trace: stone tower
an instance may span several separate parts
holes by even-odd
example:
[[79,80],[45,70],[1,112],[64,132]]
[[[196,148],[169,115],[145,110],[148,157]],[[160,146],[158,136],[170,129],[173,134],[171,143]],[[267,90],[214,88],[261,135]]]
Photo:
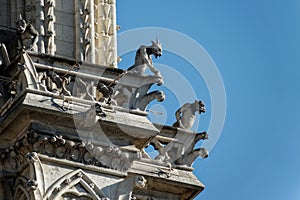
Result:
[[[117,68],[116,23],[116,0],[0,0],[0,74],[0,200],[133,200],[192,199],[205,188],[193,174],[192,162],[199,156],[207,156],[205,149],[194,149],[195,143],[207,137],[206,133],[194,133],[187,129],[151,123],[147,117],[146,106],[153,100],[163,101],[164,95],[162,91],[147,92],[153,84],[162,85],[162,77],[158,75],[145,75],[137,73],[129,73]],[[150,145],[157,152],[155,157],[149,156],[146,149]]]

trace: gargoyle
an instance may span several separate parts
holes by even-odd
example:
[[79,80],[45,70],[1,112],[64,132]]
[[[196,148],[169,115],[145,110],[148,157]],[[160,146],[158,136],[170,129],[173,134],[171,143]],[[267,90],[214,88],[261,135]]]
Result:
[[150,102],[154,100],[155,99],[159,102],[160,102],[164,101],[165,97],[164,93],[163,92],[159,90],[148,93],[147,93],[150,88],[152,84],[147,84],[137,89],[131,97],[130,102],[130,109],[138,109],[142,111],[144,111]]
[[111,104],[112,102],[111,95],[112,97],[113,91],[114,93],[113,87],[105,85],[104,83],[99,81],[96,88],[97,92],[96,93],[96,101],[98,101],[104,103]]
[[198,156],[200,156],[203,158],[207,158],[208,156],[208,151],[204,148],[202,148],[194,149],[197,143],[201,140],[206,140],[208,139],[208,135],[207,132],[203,132],[201,133],[197,133],[195,136],[193,141],[189,147],[187,148],[182,156],[176,160],[175,159],[175,164],[191,166]]
[[153,65],[151,55],[154,55],[155,58],[162,56],[162,46],[158,39],[156,39],[156,42],[152,41],[152,45],[150,46],[142,46],[137,50],[135,58],[135,62],[133,66],[129,67],[127,70],[137,74],[141,76],[144,76],[145,70],[146,72],[147,67],[153,72],[155,76],[161,77],[160,73]]
[[141,110],[142,111],[144,111],[150,102],[154,100],[155,99],[159,102],[160,102],[164,101],[165,97],[165,96],[164,92],[160,90],[156,90],[156,91],[151,92],[145,95],[139,99],[136,103],[135,107]]
[[199,111],[198,112],[199,114],[203,113],[206,111],[204,103],[201,101],[196,100],[194,103],[187,103],[177,110],[175,114],[176,118],[177,121],[173,124],[173,126],[189,130],[194,124],[196,117],[195,112]]
[[184,165],[191,166],[196,159],[198,157],[207,158],[208,156],[208,151],[204,148],[200,148],[193,150],[191,153],[187,154],[186,154],[182,157],[176,161],[174,162],[179,165]]
[[58,75],[58,74],[53,71],[49,71],[47,74],[53,83],[55,83],[56,87],[54,86],[55,87],[50,89],[52,89],[51,91],[60,95],[71,96],[71,92],[66,88],[67,86],[70,82],[70,77],[62,77]]
[[22,15],[19,16],[21,17],[17,20],[16,21],[17,35],[18,43],[18,47],[19,49],[30,50],[36,50],[36,45],[38,41],[39,32],[35,29],[31,23],[22,18]]
[[138,109],[142,111],[144,111],[150,102],[156,99],[159,103],[160,102],[164,101],[165,97],[163,91],[158,90],[151,92],[148,93],[148,92],[152,85],[156,83],[159,84],[160,84],[162,79],[158,78],[160,77],[149,76],[149,77],[145,79],[141,86],[135,90],[131,96],[129,103],[129,108],[132,109]]

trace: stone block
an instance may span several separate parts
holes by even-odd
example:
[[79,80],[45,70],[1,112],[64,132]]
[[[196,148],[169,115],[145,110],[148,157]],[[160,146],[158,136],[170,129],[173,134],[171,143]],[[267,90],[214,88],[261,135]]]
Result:
[[56,11],[60,11],[63,12],[63,3],[65,3],[61,0],[57,1],[56,0],[56,5],[55,9]]
[[56,24],[55,22],[54,27],[56,35],[56,39],[59,40],[63,40],[63,26],[59,24]]
[[75,48],[74,43],[67,42],[59,40],[57,40],[55,41],[57,49],[56,54],[59,55],[71,58],[74,58],[74,54]]
[[63,2],[63,6],[62,4],[63,8],[63,11],[66,13],[72,13],[73,15],[74,11],[74,1],[69,1],[71,0],[67,1],[60,1]]
[[73,14],[69,14],[64,12],[62,12],[59,11],[55,13],[56,19],[56,23],[58,24],[65,25],[69,26],[74,25],[75,22],[73,21],[75,21],[74,16]]
[[74,27],[67,26],[63,26],[62,29],[62,37],[63,39],[61,40],[68,42],[74,43],[75,37],[75,31]]

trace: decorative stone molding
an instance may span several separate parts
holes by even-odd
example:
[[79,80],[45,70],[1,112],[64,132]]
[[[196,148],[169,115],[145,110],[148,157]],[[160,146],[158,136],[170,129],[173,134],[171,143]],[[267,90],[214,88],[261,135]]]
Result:
[[95,0],[95,13],[94,11],[95,19],[95,38],[96,58],[96,62],[101,65],[109,67],[117,67],[117,55],[116,44],[117,46],[116,37],[116,33],[117,29],[116,22],[116,6],[114,0]]
[[30,152],[35,152],[60,159],[64,159],[89,165],[111,169],[119,171],[126,171],[131,165],[134,160],[139,160],[140,158],[139,153],[129,152],[122,150],[117,147],[113,147],[95,146],[89,142],[74,141],[69,139],[65,139],[63,136],[55,135],[51,136],[40,134],[31,129],[25,136],[20,139],[8,150],[2,150],[0,156],[1,158],[0,163],[0,170],[7,172],[15,172],[27,163],[27,159],[31,162],[37,161],[37,154]]
[[63,199],[73,200],[71,199],[90,200],[98,199],[101,200],[109,200],[101,190],[94,181],[91,180],[85,172],[80,169],[79,169],[72,171],[59,179],[48,188],[44,196],[42,198],[46,200]]
[[94,21],[94,1],[92,0],[77,0],[76,2],[75,0],[76,28],[76,58],[81,61],[92,62],[90,63],[95,63],[95,37],[94,39],[95,32],[94,25],[93,27]]
[[54,31],[55,15],[54,13],[55,9],[55,0],[47,0],[45,4],[45,11],[46,15],[45,19],[46,31],[47,45],[47,50],[46,52],[51,55],[54,55],[56,51],[55,38],[55,29]]

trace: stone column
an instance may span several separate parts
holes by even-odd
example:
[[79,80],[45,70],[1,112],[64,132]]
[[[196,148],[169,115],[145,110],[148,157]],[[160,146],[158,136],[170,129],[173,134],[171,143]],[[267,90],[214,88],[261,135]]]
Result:
[[96,60],[97,64],[103,65],[109,67],[117,67],[117,53],[116,30],[116,4],[115,0],[96,0],[95,12],[96,42]]
[[88,62],[95,63],[95,39],[94,37],[95,33],[95,29],[93,25],[94,23],[94,0],[77,0],[75,3],[75,9],[76,37],[76,58],[79,60]]
[[55,4],[55,0],[48,0],[45,5],[46,15],[46,17],[45,22],[47,30],[46,28],[47,46],[46,54],[47,53],[53,55],[55,55],[56,50],[55,39],[55,32],[54,28],[55,18],[54,12]]

